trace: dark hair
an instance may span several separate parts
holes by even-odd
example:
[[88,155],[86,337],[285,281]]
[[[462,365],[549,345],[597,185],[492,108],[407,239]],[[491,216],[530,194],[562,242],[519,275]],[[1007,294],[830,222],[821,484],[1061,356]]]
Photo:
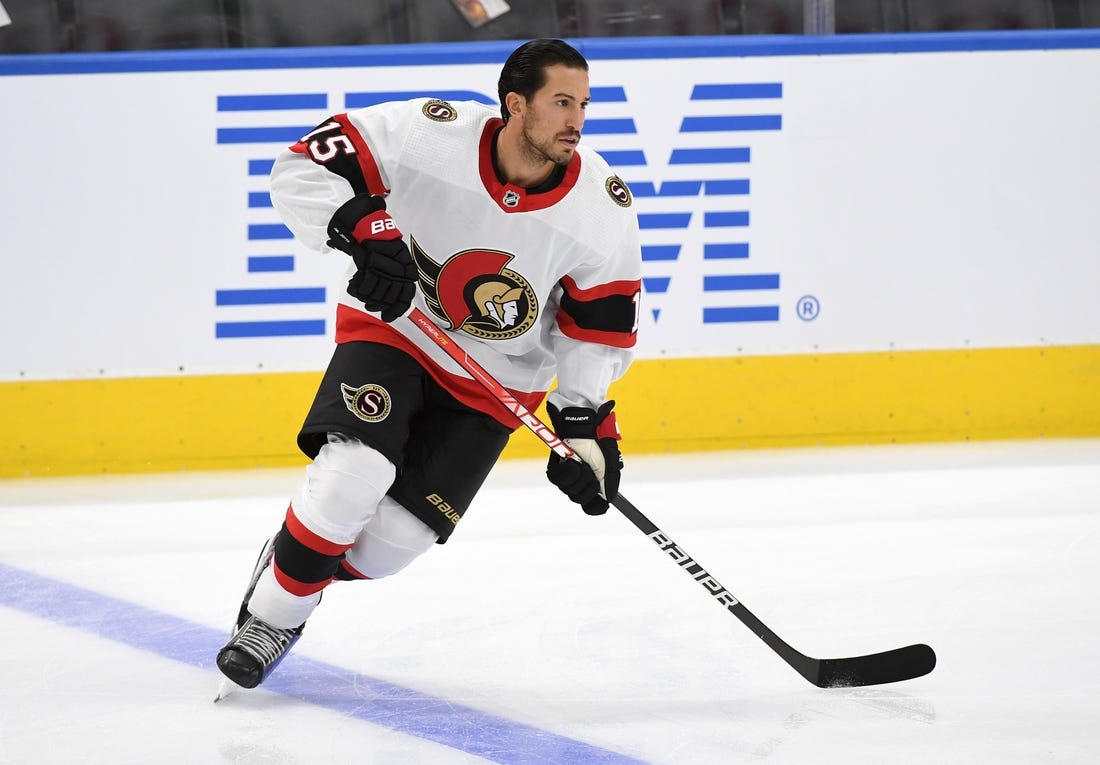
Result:
[[526,42],[510,54],[501,71],[498,87],[498,96],[500,101],[502,118],[507,122],[510,116],[505,102],[508,92],[515,92],[529,100],[546,82],[545,69],[550,66],[560,64],[570,68],[582,69],[588,72],[588,63],[581,53],[562,40],[541,38]]

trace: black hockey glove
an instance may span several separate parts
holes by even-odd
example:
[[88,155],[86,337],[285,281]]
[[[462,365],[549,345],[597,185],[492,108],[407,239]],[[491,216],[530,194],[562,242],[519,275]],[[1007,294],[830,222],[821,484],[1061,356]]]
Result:
[[417,270],[400,231],[387,212],[384,198],[363,193],[354,197],[337,209],[328,226],[328,246],[349,253],[358,269],[349,281],[347,290],[349,294],[363,302],[367,310],[380,312],[384,321],[391,322],[408,311],[416,290]]
[[556,434],[574,451],[581,461],[562,458],[553,452],[550,456],[546,472],[550,481],[560,489],[573,501],[581,505],[587,515],[600,515],[606,513],[610,502],[617,495],[623,463],[618,444],[620,437],[613,409],[615,401],[607,401],[596,410],[580,407],[567,407],[559,411],[553,404],[547,404],[547,411]]

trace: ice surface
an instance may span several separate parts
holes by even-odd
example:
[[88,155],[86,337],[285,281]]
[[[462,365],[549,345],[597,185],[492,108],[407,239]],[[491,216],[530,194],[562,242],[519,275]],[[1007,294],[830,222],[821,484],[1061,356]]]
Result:
[[1071,441],[760,451],[670,457],[628,457],[622,488],[627,497],[788,643],[815,658],[850,656],[926,641],[936,649],[940,663],[929,677],[877,688],[821,690],[808,684],[614,510],[599,519],[584,516],[543,480],[541,461],[501,464],[452,539],[389,580],[334,584],[292,654],[263,688],[211,703],[220,679],[213,665],[261,542],[278,526],[301,470],[10,481],[0,486],[0,763],[481,763],[960,763],[1092,763],[1100,750],[1100,440]]

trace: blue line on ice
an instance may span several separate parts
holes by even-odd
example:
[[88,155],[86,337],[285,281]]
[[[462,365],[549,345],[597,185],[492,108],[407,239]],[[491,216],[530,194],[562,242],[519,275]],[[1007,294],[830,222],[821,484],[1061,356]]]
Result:
[[[264,689],[348,716],[437,743],[505,765],[567,763],[618,765],[641,761],[579,741],[299,655],[291,654],[264,685]],[[224,632],[116,598],[0,563],[0,605],[204,670],[215,674],[213,657],[226,638]],[[211,697],[216,684],[212,674]]]

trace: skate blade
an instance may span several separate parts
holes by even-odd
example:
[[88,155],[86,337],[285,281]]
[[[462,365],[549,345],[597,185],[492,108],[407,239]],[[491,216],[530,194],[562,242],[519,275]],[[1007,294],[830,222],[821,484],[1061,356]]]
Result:
[[220,683],[215,697],[213,701],[217,703],[224,699],[228,696],[241,689],[241,687],[227,678],[223,677]]

